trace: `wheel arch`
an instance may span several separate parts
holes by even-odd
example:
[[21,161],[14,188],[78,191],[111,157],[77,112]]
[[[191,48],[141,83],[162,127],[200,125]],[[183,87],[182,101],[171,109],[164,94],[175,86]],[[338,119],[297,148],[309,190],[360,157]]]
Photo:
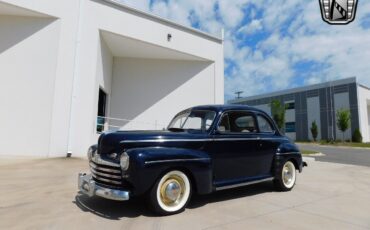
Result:
[[150,190],[155,183],[168,172],[172,170],[178,170],[184,172],[187,177],[188,177],[194,192],[201,194],[211,193],[213,191],[212,174],[212,165],[211,158],[205,152],[190,149],[168,148],[141,148],[139,149],[132,149],[130,152],[133,159],[132,160],[133,165],[131,175],[134,175],[134,178],[131,178],[135,192],[138,195],[142,194]]
[[302,156],[298,147],[298,146],[291,142],[284,142],[277,148],[275,156],[274,171],[275,175],[277,174],[276,173],[279,169],[286,161],[291,160],[296,168],[297,169],[301,172],[303,163]]
[[296,159],[293,157],[289,157],[289,159],[288,157],[286,161],[291,161],[294,165],[297,170],[299,170],[299,165],[297,159]]

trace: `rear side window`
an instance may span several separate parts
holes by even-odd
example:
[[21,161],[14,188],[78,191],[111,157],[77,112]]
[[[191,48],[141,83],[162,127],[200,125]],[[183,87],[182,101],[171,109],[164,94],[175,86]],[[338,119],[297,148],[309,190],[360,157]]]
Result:
[[253,115],[247,112],[231,111],[233,112],[228,112],[223,116],[221,121],[220,122],[218,129],[221,132],[242,133],[253,133],[257,132],[257,128],[255,119]]
[[265,117],[261,115],[257,115],[257,119],[260,132],[270,133],[274,130],[270,122]]

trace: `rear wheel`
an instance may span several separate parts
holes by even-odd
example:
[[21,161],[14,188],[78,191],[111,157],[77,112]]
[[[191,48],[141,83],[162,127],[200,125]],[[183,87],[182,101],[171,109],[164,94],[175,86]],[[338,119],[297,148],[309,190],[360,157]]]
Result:
[[190,199],[191,193],[191,184],[189,179],[186,174],[178,170],[174,170],[167,173],[158,180],[151,190],[149,196],[151,205],[154,211],[162,215],[168,215],[178,213],[183,211]]
[[289,160],[287,160],[279,170],[276,175],[274,181],[275,188],[280,191],[289,191],[294,187],[296,180],[296,168],[293,162]]

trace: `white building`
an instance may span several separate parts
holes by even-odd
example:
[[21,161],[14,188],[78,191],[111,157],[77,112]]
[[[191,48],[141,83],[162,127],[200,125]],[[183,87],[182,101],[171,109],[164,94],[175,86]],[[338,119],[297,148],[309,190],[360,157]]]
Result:
[[0,0],[0,75],[3,88],[0,92],[1,112],[0,155],[45,156],[65,156],[69,150],[75,156],[84,155],[89,145],[95,143],[98,137],[97,126],[97,115],[114,118],[125,119],[121,120],[106,119],[104,125],[123,126],[127,129],[162,129],[177,112],[188,107],[201,104],[223,103],[223,43],[222,39],[131,8],[111,0],[73,0],[53,1],[31,0]]

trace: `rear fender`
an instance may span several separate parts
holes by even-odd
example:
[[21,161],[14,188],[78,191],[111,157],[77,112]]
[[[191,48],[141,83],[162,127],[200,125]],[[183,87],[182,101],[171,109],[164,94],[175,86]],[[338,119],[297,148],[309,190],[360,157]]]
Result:
[[274,165],[274,175],[278,175],[277,174],[282,166],[287,160],[291,160],[294,164],[297,169],[301,172],[303,167],[302,155],[297,145],[293,144],[295,143],[285,142],[287,143],[282,143],[277,149],[275,156]]

